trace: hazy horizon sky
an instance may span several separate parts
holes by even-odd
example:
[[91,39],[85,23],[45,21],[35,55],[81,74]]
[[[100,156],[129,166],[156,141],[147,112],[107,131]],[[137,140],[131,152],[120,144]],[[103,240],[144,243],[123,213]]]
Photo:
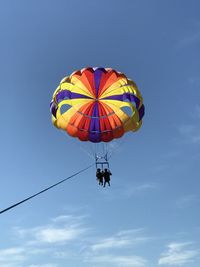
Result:
[[166,266],[200,267],[200,261],[200,184],[199,180],[200,132],[200,1],[118,0],[90,0],[80,1],[64,0],[50,1],[0,0],[0,30],[1,34],[0,51],[1,110],[0,155],[1,175],[0,198],[0,210],[68,176],[93,163],[92,159],[83,151],[89,144],[82,144],[71,139],[52,126],[49,105],[53,93],[62,78],[81,68],[88,66],[111,67],[124,73],[136,82],[142,94],[146,111],[141,130],[125,137],[110,160],[112,175],[111,187],[101,188],[97,185],[94,168],[0,216],[0,267],[159,267]]

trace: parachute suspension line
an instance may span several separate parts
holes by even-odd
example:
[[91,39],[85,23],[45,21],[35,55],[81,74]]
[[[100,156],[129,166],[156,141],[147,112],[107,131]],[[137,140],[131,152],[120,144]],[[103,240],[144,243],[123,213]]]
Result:
[[109,149],[109,144],[107,143],[105,143],[106,151],[106,159],[108,162],[109,152],[110,152]]
[[125,141],[123,138],[121,139],[117,142],[113,143],[113,147],[109,154],[108,159],[109,160],[112,156],[125,142]]
[[39,192],[32,195],[12,205],[0,211],[0,215],[1,214],[13,208],[14,208],[19,205],[39,195],[62,183],[63,183],[68,180],[78,175],[79,174],[84,172],[93,166],[95,165],[93,164],[92,164],[87,167],[79,171],[64,179],[44,189],[40,191]]
[[103,143],[97,144],[96,145],[95,162],[97,170],[99,167],[103,172],[105,168],[108,168],[109,170],[108,154],[108,148],[107,143],[101,142]]
[[98,157],[98,152],[97,143],[95,143],[95,157]]
[[88,151],[82,146],[80,146],[81,150],[83,150],[89,157],[93,159],[94,157],[94,153],[95,155],[94,151],[88,152],[90,151]]
[[106,142],[105,144],[105,156],[106,162],[108,159],[108,146]]
[[108,159],[108,148],[107,143],[104,143],[104,157],[107,162]]
[[102,157],[106,158],[105,157],[105,153],[106,155],[105,148],[105,143],[103,141],[102,148]]

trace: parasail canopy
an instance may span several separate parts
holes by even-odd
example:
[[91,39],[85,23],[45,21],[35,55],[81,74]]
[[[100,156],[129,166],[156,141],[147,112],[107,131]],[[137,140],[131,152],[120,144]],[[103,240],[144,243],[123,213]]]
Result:
[[88,141],[96,143],[101,142],[109,142],[114,139],[122,137],[127,132],[132,131],[136,131],[141,127],[144,114],[144,107],[142,97],[135,83],[129,79],[122,73],[110,68],[93,68],[89,67],[74,72],[70,76],[63,78],[55,91],[50,105],[50,109],[52,114],[52,122],[56,127],[65,131],[71,136],[78,138],[82,141]]

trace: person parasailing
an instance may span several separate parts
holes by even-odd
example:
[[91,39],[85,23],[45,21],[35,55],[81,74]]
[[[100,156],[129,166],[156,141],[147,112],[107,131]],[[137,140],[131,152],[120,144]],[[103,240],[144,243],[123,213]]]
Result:
[[[70,75],[63,78],[54,93],[50,104],[50,108],[52,115],[52,122],[55,127],[66,132],[72,137],[79,139],[82,142],[90,142],[96,144],[98,143],[105,144],[110,142],[114,139],[118,139],[128,132],[134,132],[140,129],[145,110],[142,96],[135,83],[124,74],[111,68],[95,67],[88,67],[75,71]],[[110,183],[110,178],[111,172],[105,170],[106,176],[105,185]],[[102,162],[96,162],[96,164],[102,164]],[[109,170],[109,165],[105,167]]]
[[106,183],[110,186],[110,176],[113,174],[109,171],[111,170],[108,170],[106,167],[103,173],[103,176],[104,180],[103,187],[105,187]]
[[96,177],[99,183],[99,185],[103,186],[103,173],[100,168],[97,168],[96,175]]

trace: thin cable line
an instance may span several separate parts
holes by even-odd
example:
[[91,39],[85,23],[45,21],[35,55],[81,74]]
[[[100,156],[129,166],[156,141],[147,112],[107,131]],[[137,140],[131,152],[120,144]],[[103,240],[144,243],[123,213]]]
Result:
[[93,164],[83,169],[68,177],[48,187],[24,199],[23,200],[16,203],[0,211],[0,215],[1,214],[21,204],[39,195],[40,194],[41,194],[62,183],[72,178],[85,171],[95,165]]

